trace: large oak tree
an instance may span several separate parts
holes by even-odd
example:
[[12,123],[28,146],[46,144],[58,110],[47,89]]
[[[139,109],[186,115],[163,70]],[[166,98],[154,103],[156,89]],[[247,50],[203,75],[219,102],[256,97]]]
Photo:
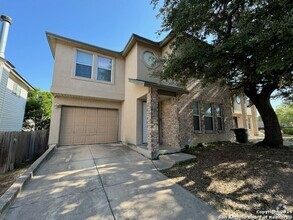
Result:
[[[242,91],[252,102],[258,110],[263,120],[265,129],[265,137],[262,143],[267,146],[283,146],[283,141],[280,127],[276,113],[269,102],[273,92],[277,92],[284,97],[292,101],[293,83],[292,62],[293,52],[293,4],[291,0],[164,0],[160,11],[163,21],[161,31],[172,31],[176,40],[172,47],[172,52],[167,58],[163,59],[163,69],[160,73],[161,79],[171,79],[185,83],[191,78],[201,79],[206,83],[212,83],[220,80],[234,90]],[[161,0],[152,0],[155,7]]]

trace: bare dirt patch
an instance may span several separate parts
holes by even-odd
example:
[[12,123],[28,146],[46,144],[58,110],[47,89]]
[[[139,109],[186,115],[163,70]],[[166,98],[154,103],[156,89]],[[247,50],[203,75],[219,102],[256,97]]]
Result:
[[4,174],[0,174],[0,196],[4,194],[7,189],[14,183],[16,179],[22,175],[28,168],[30,164],[27,164],[8,172]]
[[292,146],[281,149],[276,149],[257,147],[252,144],[220,143],[203,146],[189,148],[185,152],[196,155],[197,159],[194,161],[177,165],[167,170],[162,171],[165,175],[174,180],[179,184],[217,209],[223,215],[227,215],[247,216],[256,215],[261,210],[276,210],[280,205],[293,212],[293,150]]

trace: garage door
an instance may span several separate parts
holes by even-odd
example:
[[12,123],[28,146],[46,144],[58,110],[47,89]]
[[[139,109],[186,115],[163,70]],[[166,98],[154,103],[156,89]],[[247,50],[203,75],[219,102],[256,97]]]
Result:
[[118,142],[118,110],[106,109],[83,108],[73,107],[62,107],[61,123],[60,138],[60,145],[85,144],[108,143]]

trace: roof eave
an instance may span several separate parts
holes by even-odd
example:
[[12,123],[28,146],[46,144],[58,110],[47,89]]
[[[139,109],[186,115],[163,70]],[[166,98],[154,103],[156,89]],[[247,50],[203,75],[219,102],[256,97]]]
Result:
[[83,42],[68,38],[58,35],[48,32],[46,32],[47,37],[49,44],[53,56],[54,58],[56,46],[56,42],[59,41],[67,43],[72,45],[76,47],[84,48],[95,52],[102,53],[116,57],[122,57],[122,52],[115,51],[100,47],[89,44]]
[[164,39],[159,42],[159,44],[161,48],[165,46],[172,41],[175,37],[174,33],[171,31]]
[[141,85],[147,87],[155,88],[160,90],[164,90],[170,92],[172,92],[180,94],[184,94],[189,93],[186,89],[178,87],[171,86],[162,84],[155,83],[138,79],[128,78],[129,82]]
[[31,90],[35,90],[35,88],[28,83],[16,70],[13,69],[11,70],[12,74],[13,74],[19,79]]
[[124,57],[127,56],[130,51],[135,44],[137,42],[138,42],[153,46],[154,47],[160,48],[160,42],[156,42],[140,36],[135,34],[132,34],[132,35],[124,48],[122,52],[122,54]]
[[32,86],[15,70],[15,66],[7,60],[1,57],[0,58],[8,68],[12,74],[26,85],[29,89],[34,90],[36,89]]
[[51,52],[53,57],[55,57],[56,39],[54,42],[54,38],[53,38],[51,33],[47,32],[46,31],[46,36],[48,41]]

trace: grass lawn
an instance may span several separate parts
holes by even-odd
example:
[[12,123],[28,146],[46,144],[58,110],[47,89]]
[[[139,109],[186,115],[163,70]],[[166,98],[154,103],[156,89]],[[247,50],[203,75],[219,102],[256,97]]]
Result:
[[293,213],[293,146],[276,149],[257,147],[252,144],[222,143],[215,143],[205,146],[188,148],[185,152],[196,155],[197,158],[193,161],[176,165],[170,169],[162,171],[165,175],[172,179],[185,188],[208,203],[216,209],[223,215],[236,215],[241,216],[256,215],[256,211],[275,210],[280,203]]

